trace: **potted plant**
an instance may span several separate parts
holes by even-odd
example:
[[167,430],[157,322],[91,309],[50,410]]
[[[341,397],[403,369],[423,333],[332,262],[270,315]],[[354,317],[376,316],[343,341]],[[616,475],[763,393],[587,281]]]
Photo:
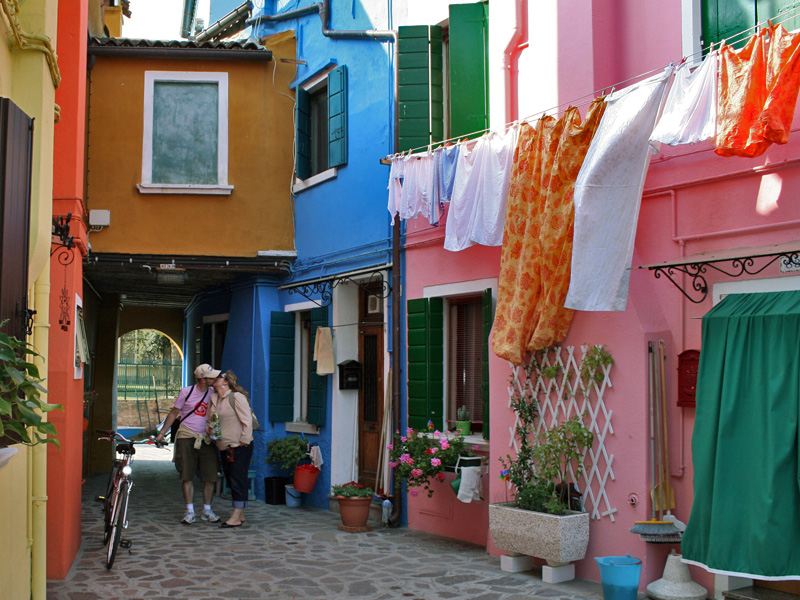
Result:
[[[501,476],[513,485],[515,501],[489,505],[490,530],[495,545],[505,550],[545,559],[550,566],[560,566],[584,558],[588,544],[589,530],[589,515],[581,510],[576,484],[581,472],[581,459],[584,452],[593,444],[594,436],[577,415],[535,433],[539,413],[538,399],[530,390],[548,388],[534,385],[539,377],[552,377],[556,374],[538,372],[535,367],[536,361],[530,360],[525,369],[527,380],[521,388],[527,392],[516,392],[511,399],[511,406],[517,415],[515,433],[519,449],[516,456],[500,459],[504,468]],[[593,379],[593,369],[582,369],[580,379],[585,385],[584,374]],[[578,386],[566,386],[570,390],[576,390]]]
[[393,468],[396,478],[406,482],[408,487],[423,487],[431,498],[434,492],[430,485],[435,481],[445,481],[445,471],[454,469],[460,457],[473,457],[472,449],[466,447],[463,435],[437,431],[429,432],[419,432],[409,427],[405,435],[395,434],[394,443],[387,446],[389,452],[389,466]]
[[465,436],[471,434],[471,416],[468,409],[464,404],[457,409],[456,431]]
[[291,488],[287,494],[291,495],[294,490],[310,492],[313,488],[319,470],[314,467],[306,465],[315,471],[313,481],[308,489],[308,482],[301,481],[301,486],[297,488],[298,480],[297,476],[299,463],[304,459],[308,458],[309,446],[308,441],[299,435],[293,435],[272,439],[266,445],[268,454],[264,461],[282,470],[292,470],[294,484],[286,484],[287,489]]
[[332,494],[338,501],[342,523],[339,529],[363,531],[368,528],[367,523],[369,518],[371,503],[375,492],[370,488],[353,481],[345,484],[332,486]]
[[[0,331],[0,447],[20,443],[28,445],[35,445],[39,443],[51,443],[59,447],[59,441],[53,436],[58,435],[53,424],[42,419],[42,413],[62,408],[61,404],[51,404],[41,398],[47,391],[41,384],[42,380],[37,366],[27,360],[26,356],[35,357],[41,356],[27,343]],[[0,325],[5,325],[5,320]]]

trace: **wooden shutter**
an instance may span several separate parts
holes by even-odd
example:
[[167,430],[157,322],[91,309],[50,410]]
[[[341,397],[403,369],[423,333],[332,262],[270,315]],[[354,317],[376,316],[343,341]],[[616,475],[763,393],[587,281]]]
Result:
[[483,378],[481,390],[483,405],[483,426],[482,431],[484,439],[489,439],[490,410],[489,373],[489,338],[493,323],[492,288],[487,288],[482,295],[483,338]]
[[[799,0],[745,0],[734,2],[727,0],[702,0],[701,7],[702,47],[707,50],[711,43],[717,44],[737,36],[731,43],[734,47],[740,47],[744,45],[755,31],[753,27],[758,23],[762,23],[770,19],[777,21],[781,21],[780,15],[800,5]],[[799,18],[793,18],[783,23],[784,27],[790,31],[798,27]],[[736,35],[748,30],[747,34],[740,36]]]
[[33,138],[33,121],[9,99],[0,98],[0,321],[9,320],[3,331],[22,340],[26,339],[27,317],[28,263],[30,228],[30,187]]
[[449,82],[450,137],[463,136],[489,128],[488,73],[488,7],[486,3],[451,5],[449,15],[448,71]]
[[[326,414],[326,386],[327,376],[321,376],[316,374],[317,364],[312,358],[309,371],[308,400],[308,414],[307,419],[309,424],[320,426],[324,426]],[[315,308],[311,310],[310,333],[310,346],[313,350],[315,346],[317,327],[328,327],[328,309],[324,307],[319,308]]]
[[348,137],[347,102],[348,91],[347,82],[347,67],[343,65],[334,69],[329,73],[327,90],[328,96],[328,168],[338,167],[347,164]]
[[432,421],[435,429],[443,430],[444,371],[443,364],[443,298],[409,300],[407,304],[408,336],[408,425],[414,429],[426,430],[428,421]]
[[270,321],[270,352],[269,375],[269,421],[274,422],[281,422],[292,421],[294,417],[294,381],[295,315],[290,312],[271,312]]
[[299,87],[296,90],[296,176],[300,179],[307,179],[311,174],[311,125],[310,121],[311,109],[311,105],[310,94],[305,90]]
[[442,140],[444,132],[443,122],[443,74],[442,29],[438,26],[401,26],[398,30],[398,76],[399,150],[406,150]]

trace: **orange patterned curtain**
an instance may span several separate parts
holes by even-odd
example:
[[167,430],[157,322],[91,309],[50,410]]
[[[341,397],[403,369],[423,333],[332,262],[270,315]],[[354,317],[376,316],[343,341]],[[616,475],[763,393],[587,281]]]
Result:
[[738,52],[725,45],[720,52],[718,113],[717,118],[716,153],[723,156],[758,157],[773,143],[785,144],[788,140],[800,83],[800,34],[788,34],[781,24],[759,32]]
[[534,128],[525,122],[521,125],[510,182],[493,337],[493,351],[499,356],[517,365],[521,364],[526,352],[548,347],[562,340],[568,331],[574,311],[563,307],[569,286],[574,218],[573,194],[575,182],[589,146],[606,106],[604,100],[598,99],[592,103],[582,124],[578,108],[570,107],[559,120],[548,116],[542,117]]

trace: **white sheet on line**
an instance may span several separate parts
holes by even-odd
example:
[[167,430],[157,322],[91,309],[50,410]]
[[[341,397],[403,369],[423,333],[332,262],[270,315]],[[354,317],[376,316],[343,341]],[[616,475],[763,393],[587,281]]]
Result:
[[566,308],[587,311],[625,311],[627,302],[632,254],[643,185],[650,157],[650,139],[672,67],[668,67],[664,72],[608,96],[606,109],[578,176],[574,192],[575,222],[570,287],[565,303]]
[[712,51],[693,73],[686,62],[676,68],[673,82],[664,105],[664,110],[649,140],[671,145],[688,144],[699,142],[714,137],[717,117],[717,70],[718,54]]

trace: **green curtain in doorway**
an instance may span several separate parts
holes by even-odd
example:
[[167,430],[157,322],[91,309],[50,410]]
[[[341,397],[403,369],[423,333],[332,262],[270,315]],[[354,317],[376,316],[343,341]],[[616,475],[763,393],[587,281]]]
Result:
[[692,444],[694,468],[694,499],[690,519],[682,541],[683,558],[715,572],[739,573],[759,579],[800,579],[800,483],[798,435],[798,416],[800,404],[800,291],[730,295],[703,317],[701,354],[697,387],[697,410]]

